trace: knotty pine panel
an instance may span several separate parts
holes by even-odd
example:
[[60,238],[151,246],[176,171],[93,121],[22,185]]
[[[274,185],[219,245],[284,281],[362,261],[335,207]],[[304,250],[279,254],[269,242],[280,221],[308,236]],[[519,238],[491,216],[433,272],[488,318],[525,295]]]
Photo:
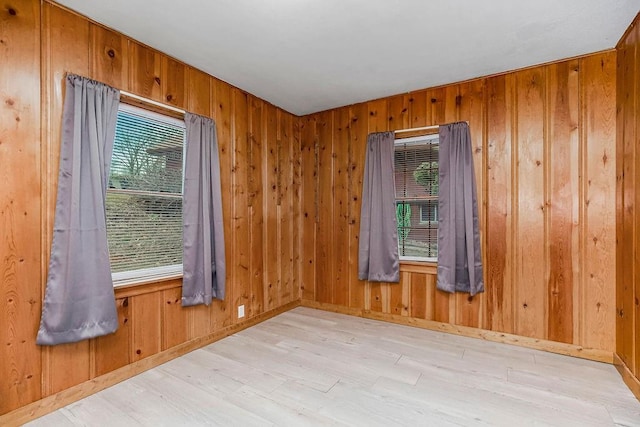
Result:
[[[245,317],[249,318],[258,313],[252,313],[251,298],[251,278],[249,273],[250,265],[250,250],[247,179],[248,157],[248,102],[246,93],[234,87],[232,94],[234,119],[233,120],[233,134],[232,187],[233,196],[232,233],[230,237],[234,239],[234,247],[231,266],[234,270],[234,306],[237,307],[241,305],[245,305]],[[237,310],[233,311],[234,318],[237,318]]]
[[519,73],[516,78],[516,95],[517,161],[516,176],[517,188],[516,231],[517,239],[516,248],[517,258],[516,283],[528,283],[528,286],[518,286],[516,293],[516,334],[531,337],[546,338],[547,311],[546,304],[546,286],[547,262],[545,254],[545,240],[547,236],[545,228],[545,170],[547,163],[545,144],[545,104],[546,68],[535,68]]
[[40,272],[40,243],[39,238],[41,209],[40,128],[40,87],[39,83],[40,63],[40,6],[38,2],[20,0],[3,4],[0,11],[0,81],[0,158],[3,166],[0,171],[2,186],[0,190],[0,312],[0,380],[0,414],[41,397],[41,363],[39,349],[35,346],[34,339],[39,324],[41,307]]
[[486,262],[484,266],[486,307],[485,328],[490,330],[511,333],[515,331],[513,312],[515,260],[514,223],[513,209],[514,201],[512,194],[514,151],[512,147],[512,123],[511,119],[514,107],[515,83],[514,75],[503,75],[488,79],[486,87],[487,94],[486,115],[491,118],[487,123],[488,151],[486,157],[487,165],[485,187],[487,202],[485,207],[486,225],[484,254]]
[[91,375],[92,378],[105,374],[130,363],[131,352],[130,345],[131,341],[129,297],[116,299],[116,304],[118,316],[118,329],[115,333],[93,339],[93,371]]
[[580,304],[580,295],[574,292],[580,280],[579,264],[581,253],[579,246],[579,226],[583,224],[579,217],[579,197],[583,193],[579,191],[580,161],[582,153],[579,144],[579,130],[577,126],[579,113],[578,84],[579,70],[578,61],[574,60],[551,65],[547,69],[547,120],[548,124],[547,163],[546,203],[548,235],[546,242],[549,262],[549,275],[547,289],[548,297],[548,314],[547,335],[550,340],[567,343],[578,342],[574,337],[574,332],[579,329],[579,325],[574,325],[574,308]]
[[635,365],[634,344],[634,285],[637,280],[638,273],[634,258],[634,254],[638,248],[637,231],[635,220],[637,209],[635,177],[637,173],[637,130],[635,122],[637,113],[636,109],[637,93],[634,87],[637,76],[640,71],[635,68],[635,58],[637,47],[635,30],[627,38],[628,45],[623,47],[621,53],[623,63],[619,66],[622,70],[621,83],[625,89],[617,102],[623,104],[618,108],[621,118],[622,140],[617,142],[622,153],[622,245],[623,250],[622,257],[618,262],[623,266],[617,292],[623,296],[617,308],[622,321],[621,325],[622,333],[617,342],[617,351],[622,360],[633,370]]
[[278,241],[280,245],[280,258],[278,264],[280,268],[281,285],[278,294],[278,306],[291,302],[293,293],[293,282],[293,196],[292,192],[293,188],[293,117],[278,110],[279,135],[278,164],[279,171],[278,175],[279,207],[279,234]]
[[[258,313],[262,311],[262,307],[265,301],[265,280],[264,276],[265,264],[264,231],[266,227],[264,219],[264,204],[262,186],[263,180],[263,153],[267,146],[265,134],[265,112],[266,108],[263,101],[250,96],[249,115],[249,124],[248,163],[247,174],[249,197],[248,199],[251,225],[250,242],[251,251],[250,256],[250,264],[252,304],[252,312]],[[265,307],[272,307],[270,304]]]
[[615,320],[615,301],[611,297],[609,282],[615,276],[616,256],[615,252],[616,230],[615,216],[611,214],[611,207],[616,205],[616,175],[615,154],[616,120],[615,99],[616,77],[616,56],[613,51],[601,57],[595,56],[585,58],[580,61],[582,97],[583,137],[583,167],[588,173],[582,184],[584,194],[582,202],[584,229],[583,243],[585,255],[581,302],[583,313],[582,345],[594,348],[612,348],[615,344],[615,335],[610,334],[607,329]]
[[161,60],[161,79],[162,102],[172,105],[179,108],[187,108],[188,81],[187,66],[167,56],[162,55]]
[[293,253],[292,266],[292,293],[290,299],[292,301],[300,300],[301,296],[301,277],[302,271],[301,267],[302,257],[301,251],[302,243],[302,216],[301,212],[302,202],[302,189],[301,185],[302,173],[301,169],[302,163],[300,158],[301,154],[300,119],[297,119],[292,116],[292,130],[290,159],[292,163],[292,183],[291,187],[292,219],[292,249]]
[[306,299],[316,301],[316,270],[315,266],[316,256],[316,242],[315,235],[316,231],[317,209],[317,158],[316,143],[317,139],[316,130],[316,118],[302,118],[300,128],[300,156],[302,164],[301,189],[302,198],[301,203],[302,218],[301,223],[301,237],[302,265],[300,286],[302,299]]
[[137,295],[129,298],[131,325],[131,333],[130,356],[131,361],[137,361],[162,351],[162,330],[163,292],[154,292],[152,293]]
[[333,175],[335,223],[333,227],[332,234],[335,264],[332,279],[335,287],[333,303],[344,307],[349,305],[349,224],[350,212],[349,189],[349,174],[350,160],[349,156],[350,130],[351,119],[349,109],[345,108],[336,112],[333,123],[334,144],[333,151],[334,162]]
[[409,97],[409,128],[422,127],[427,125],[428,118],[427,113],[427,91],[421,91],[412,93]]
[[624,262],[627,252],[633,250],[633,240],[624,234],[625,230],[623,225],[625,215],[624,196],[626,188],[631,180],[625,180],[624,155],[624,139],[625,127],[624,114],[631,106],[623,102],[627,91],[625,67],[630,49],[625,45],[628,38],[624,37],[620,42],[616,51],[616,155],[616,185],[615,198],[616,213],[615,217],[616,231],[616,298],[615,302],[616,312],[616,328],[615,341],[616,345],[615,352],[618,358],[629,367],[628,360],[623,355],[623,342],[625,335],[625,329],[632,325],[627,322],[622,309],[625,303],[624,298],[625,274],[631,275],[632,271],[628,263]]
[[209,115],[211,108],[211,80],[210,76],[203,72],[192,67],[188,67],[188,75],[187,79],[188,85],[188,103],[187,110],[193,113],[205,116]]
[[[619,44],[617,50],[617,102],[616,171],[617,176],[616,193],[616,235],[618,242],[616,254],[617,275],[616,294],[616,353],[636,379],[640,381],[640,309],[639,261],[635,255],[640,245],[638,230],[640,223],[640,211],[637,207],[640,196],[640,158],[638,151],[638,118],[640,114],[640,86],[638,82],[640,75],[640,15],[638,15]],[[600,161],[597,170],[603,171],[606,166],[604,162],[604,154],[600,149],[593,161]],[[606,67],[604,59],[599,65],[602,71],[597,70],[598,63],[591,63],[593,71],[603,73]],[[598,238],[597,243],[605,244],[606,240]],[[598,247],[595,253],[599,253],[606,247]],[[596,131],[603,132],[599,126]]]
[[180,344],[197,335],[191,332],[190,324],[192,319],[194,306],[184,310],[181,305],[182,293],[179,287],[162,291],[162,350],[165,350],[174,346]]
[[317,126],[319,144],[317,148],[318,164],[317,173],[318,185],[317,204],[318,215],[316,227],[316,277],[326,279],[317,281],[316,288],[316,298],[318,302],[333,303],[335,282],[334,267],[335,262],[334,255],[334,246],[332,236],[334,223],[333,194],[333,112],[326,112],[318,115]]
[[140,96],[156,101],[162,102],[163,99],[162,94],[161,78],[162,74],[161,65],[161,55],[159,52],[135,42],[130,41],[129,46],[129,62],[130,66],[129,73],[129,87],[132,92]]
[[264,299],[266,307],[271,308],[276,306],[278,302],[278,294],[281,282],[278,260],[280,255],[278,248],[278,176],[279,172],[278,167],[278,134],[277,111],[275,107],[265,107],[265,129],[266,141],[262,153],[262,161],[265,169],[262,181],[265,185],[264,196],[265,246],[264,250],[265,258],[265,279]]
[[129,58],[127,38],[119,33],[92,23],[90,26],[90,49],[89,56],[91,59],[91,73],[90,77],[96,80],[107,84],[119,89],[128,90],[128,71],[129,73],[128,64]]
[[[634,125],[635,143],[635,155],[634,159],[635,167],[635,177],[633,184],[635,188],[634,197],[636,201],[640,199],[640,168],[640,160],[638,154],[638,139],[640,135],[639,121],[640,101],[640,83],[638,83],[638,76],[640,73],[640,12],[634,23],[632,40],[634,44],[635,57],[635,62],[634,67],[635,73],[627,89],[634,91],[634,116],[635,122],[629,123],[629,127]],[[640,285],[640,258],[636,256],[634,262],[633,275],[634,279],[632,292],[634,297],[630,302],[630,315],[633,316],[632,324],[633,332],[633,347],[632,352],[635,362],[632,364],[631,369],[637,379],[636,388],[636,396],[640,399],[638,395],[640,379]],[[637,254],[639,249],[638,236],[638,232],[640,229],[640,209],[635,209],[634,216],[634,226],[635,248],[633,253]]]

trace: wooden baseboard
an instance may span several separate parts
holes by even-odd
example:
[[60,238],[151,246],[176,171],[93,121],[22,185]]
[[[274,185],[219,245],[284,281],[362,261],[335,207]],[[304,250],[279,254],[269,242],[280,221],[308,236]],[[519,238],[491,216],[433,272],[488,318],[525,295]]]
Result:
[[560,354],[611,364],[613,363],[613,352],[598,349],[586,348],[576,345],[526,337],[505,333],[439,322],[365,310],[306,300],[302,300],[301,306],[344,314],[416,327],[468,337],[509,344]]
[[18,426],[43,416],[65,406],[116,384],[150,369],[197,349],[262,322],[268,319],[292,309],[300,305],[300,301],[298,300],[230,326],[202,337],[194,339],[113,371],[19,408],[0,416],[0,426]]
[[614,354],[614,364],[621,376],[623,380],[628,387],[638,400],[640,401],[640,379],[635,376],[623,360],[616,354]]

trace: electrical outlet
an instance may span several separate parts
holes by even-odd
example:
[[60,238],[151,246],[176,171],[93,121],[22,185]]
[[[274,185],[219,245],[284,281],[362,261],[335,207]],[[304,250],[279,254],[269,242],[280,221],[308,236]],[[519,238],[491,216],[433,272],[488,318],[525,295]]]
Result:
[[245,315],[244,305],[240,305],[239,307],[238,305],[238,318],[243,318]]

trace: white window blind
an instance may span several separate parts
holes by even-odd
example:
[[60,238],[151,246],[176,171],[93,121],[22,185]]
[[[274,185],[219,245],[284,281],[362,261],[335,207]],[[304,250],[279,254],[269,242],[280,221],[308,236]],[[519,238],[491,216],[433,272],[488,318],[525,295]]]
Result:
[[395,157],[394,162],[396,189],[396,212],[398,228],[398,242],[400,258],[404,260],[435,260],[437,256],[438,198],[438,134],[418,137],[395,140]]
[[145,279],[177,275],[182,274],[182,205],[183,153],[185,137],[185,126],[183,121],[124,104],[119,108],[106,203],[107,229],[111,266],[115,286]]

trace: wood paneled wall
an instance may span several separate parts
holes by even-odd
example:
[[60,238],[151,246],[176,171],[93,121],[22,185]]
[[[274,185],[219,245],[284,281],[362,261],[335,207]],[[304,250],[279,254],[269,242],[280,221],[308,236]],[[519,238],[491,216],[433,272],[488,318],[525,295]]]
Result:
[[[467,326],[602,350],[611,354],[615,347],[615,236],[616,52],[610,51],[500,75],[381,99],[306,116],[301,120],[302,175],[303,301],[360,310]],[[400,284],[367,283],[357,280],[357,261],[360,203],[367,133],[447,123],[467,120],[471,129],[479,203],[486,292],[471,299],[467,294],[452,295],[435,290],[435,267],[403,263]]]
[[640,260],[637,255],[640,248],[640,210],[638,206],[640,195],[640,116],[640,14],[618,45],[618,86],[617,178],[617,248],[617,340],[616,353],[631,374],[636,378],[634,391],[640,400]]
[[[299,299],[299,205],[300,175],[298,119],[268,103],[111,30],[95,24],[52,3],[29,0],[13,0],[0,7],[0,176],[3,184],[0,188],[0,379],[0,415],[4,413],[149,356],[277,308]],[[113,335],[69,345],[41,347],[35,345],[51,241],[57,181],[64,74],[77,73],[145,97],[214,118],[218,129],[227,252],[227,298],[208,307],[181,308],[181,280],[144,285],[115,291],[121,328]],[[237,306],[245,304],[246,319],[237,319]]]

